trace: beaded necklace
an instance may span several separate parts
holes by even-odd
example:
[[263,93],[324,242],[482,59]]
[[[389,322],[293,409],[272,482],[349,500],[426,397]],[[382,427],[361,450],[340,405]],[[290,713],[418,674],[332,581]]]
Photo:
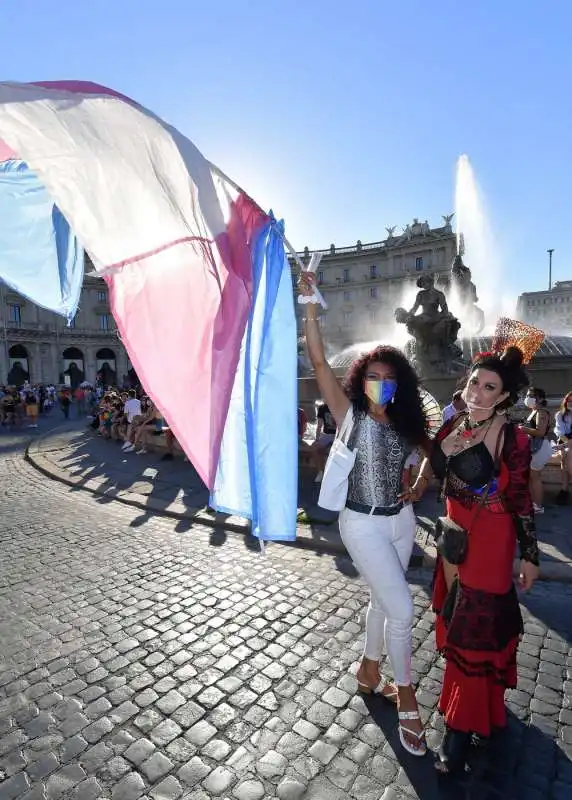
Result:
[[453,450],[455,454],[464,450],[473,445],[481,429],[485,428],[485,432],[482,438],[484,440],[494,419],[495,415],[494,413],[488,418],[472,423],[468,414],[456,429]]

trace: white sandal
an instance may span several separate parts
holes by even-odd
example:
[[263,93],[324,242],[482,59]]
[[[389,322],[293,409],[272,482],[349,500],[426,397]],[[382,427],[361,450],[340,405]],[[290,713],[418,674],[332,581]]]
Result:
[[398,693],[397,689],[391,692],[384,692],[383,688],[394,686],[382,677],[377,686],[373,688],[367,684],[364,684],[358,681],[358,691],[363,694],[368,694],[378,695],[394,705],[396,705],[397,701]]
[[[427,751],[427,747],[425,741],[424,742],[425,732],[423,729],[419,734],[413,731],[400,724],[399,723],[398,729],[400,742],[405,750],[412,755],[420,757],[425,755]],[[418,711],[399,711],[398,716],[399,720],[419,720],[421,719]],[[405,738],[404,733],[417,739],[421,746],[417,748],[413,747]]]

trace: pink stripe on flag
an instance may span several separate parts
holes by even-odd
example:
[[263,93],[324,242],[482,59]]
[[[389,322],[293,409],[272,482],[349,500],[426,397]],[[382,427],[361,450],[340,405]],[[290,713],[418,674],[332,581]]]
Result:
[[177,245],[194,242],[201,242],[207,244],[213,244],[212,240],[196,236],[190,236],[186,237],[183,237],[175,241],[169,242],[151,251],[138,255],[132,257],[105,267],[108,270],[121,268],[129,264],[134,263],[149,258]]
[[217,468],[221,441],[239,358],[241,344],[251,306],[252,278],[251,246],[267,219],[243,196],[231,208],[231,218],[226,233],[218,237],[214,247],[207,242],[183,244],[133,264],[129,264],[106,278],[109,286],[111,307],[123,341],[138,376],[206,485],[212,489]]
[[71,80],[62,80],[60,81],[33,81],[29,85],[65,92],[80,94],[95,95],[105,95],[121,99],[128,102],[133,105],[138,105],[128,97],[112,89],[89,81]]
[[0,163],[9,160],[18,158],[17,154],[13,150],[7,143],[0,139]]

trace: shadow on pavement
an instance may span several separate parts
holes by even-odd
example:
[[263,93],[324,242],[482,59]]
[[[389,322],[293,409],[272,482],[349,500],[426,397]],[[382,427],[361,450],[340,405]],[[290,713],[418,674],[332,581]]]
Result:
[[[436,754],[430,750],[424,758],[408,755],[401,746],[398,735],[396,711],[386,702],[374,696],[364,699],[369,712],[388,742],[384,748],[390,747],[389,757],[396,756],[400,769],[393,786],[397,792],[402,791],[409,797],[417,797],[423,800],[505,800],[539,800],[546,797],[565,800],[572,774],[572,763],[554,740],[537,728],[522,722],[508,710],[506,729],[494,735],[486,746],[471,747],[468,759],[470,771],[454,775],[441,776],[435,769]],[[557,779],[550,794],[550,780],[546,775],[552,775]],[[553,793],[560,784],[563,794]]]

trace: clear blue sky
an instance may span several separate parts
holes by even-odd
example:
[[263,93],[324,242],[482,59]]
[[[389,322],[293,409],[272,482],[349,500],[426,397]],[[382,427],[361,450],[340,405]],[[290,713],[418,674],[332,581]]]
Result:
[[68,0],[2,0],[3,39],[0,57],[2,79],[22,81],[69,78],[92,80],[119,89],[174,124],[263,205],[285,218],[289,237],[298,249],[384,239],[386,225],[404,225],[416,216],[438,225],[442,214],[452,211],[454,162],[460,153],[468,152],[487,198],[493,227],[502,249],[507,280],[520,291],[544,288],[547,280],[547,247],[554,247],[554,279],[572,278],[572,263],[568,252],[572,219],[572,90],[572,2],[555,0],[540,5],[509,0],[433,0],[354,0],[350,3],[328,0],[161,0],[101,0],[90,4]]

